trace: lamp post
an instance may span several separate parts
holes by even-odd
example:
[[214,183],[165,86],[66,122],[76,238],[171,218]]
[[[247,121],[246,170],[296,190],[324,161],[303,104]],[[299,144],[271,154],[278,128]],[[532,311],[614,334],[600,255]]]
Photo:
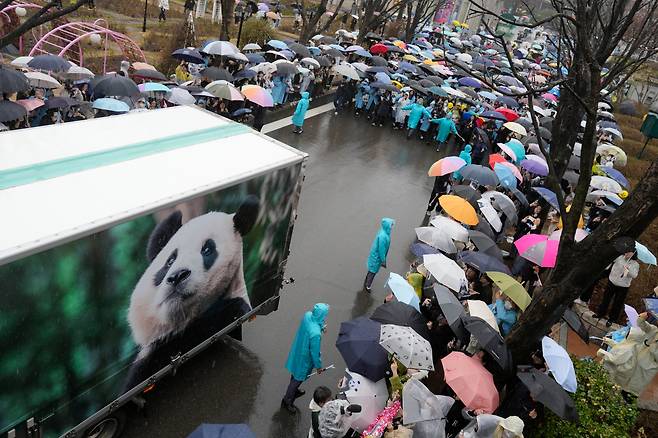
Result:
[[245,13],[243,10],[240,14],[240,18],[238,34],[237,39],[237,46],[240,47],[240,42],[242,29],[244,20]]
[[148,0],[145,0],[144,14],[143,21],[142,32],[146,32],[147,13],[148,7]]

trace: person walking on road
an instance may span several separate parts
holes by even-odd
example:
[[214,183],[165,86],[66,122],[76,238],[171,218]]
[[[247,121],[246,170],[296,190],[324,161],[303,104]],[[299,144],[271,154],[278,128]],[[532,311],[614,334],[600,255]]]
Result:
[[381,226],[373,241],[367,263],[367,273],[364,284],[364,288],[367,292],[371,291],[372,284],[375,276],[381,267],[386,267],[386,260],[390,245],[391,235],[391,231],[395,222],[392,218],[383,218],[381,221]]
[[[608,320],[605,326],[611,326],[613,322],[617,320],[624,306],[624,302],[630,286],[633,279],[637,277],[639,272],[639,265],[635,258],[635,252],[628,252],[614,259],[608,279],[608,284],[603,296],[603,300],[593,317],[597,319],[608,315]],[[612,305],[608,314],[608,308],[612,300]]]
[[292,122],[295,127],[292,133],[300,134],[303,132],[303,128],[304,118],[309,106],[309,92],[302,92],[300,101],[297,104],[296,109],[292,117]]
[[158,21],[166,21],[166,13],[169,9],[169,0],[159,0],[159,14]]
[[408,110],[410,111],[409,116],[407,122],[407,141],[417,132],[418,126],[424,114],[425,115],[430,118],[431,114],[423,105],[423,99],[419,99],[417,103],[413,103],[405,106],[400,109],[404,111]]
[[299,389],[300,385],[308,378],[314,367],[319,375],[322,371],[321,348],[321,339],[325,329],[325,320],[329,311],[329,305],[322,303],[314,304],[313,311],[308,311],[304,314],[289,353],[286,364],[286,368],[291,374],[290,382],[282,401],[282,405],[288,412],[293,413],[297,412],[294,403],[295,399],[304,395],[306,392]]

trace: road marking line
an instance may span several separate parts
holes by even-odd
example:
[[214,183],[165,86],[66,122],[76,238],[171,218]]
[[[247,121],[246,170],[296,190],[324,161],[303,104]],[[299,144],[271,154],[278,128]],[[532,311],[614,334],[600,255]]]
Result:
[[[265,134],[282,128],[288,126],[292,125],[292,116],[290,116],[267,124],[263,126],[261,132]],[[334,106],[333,103],[328,103],[315,108],[313,108],[308,110],[306,114],[305,119],[333,110]]]

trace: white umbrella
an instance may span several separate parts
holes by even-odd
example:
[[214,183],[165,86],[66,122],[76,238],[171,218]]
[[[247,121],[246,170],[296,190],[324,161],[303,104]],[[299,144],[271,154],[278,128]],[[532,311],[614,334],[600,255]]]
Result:
[[25,75],[28,79],[31,86],[38,88],[52,89],[61,87],[61,85],[56,79],[45,73],[33,71],[35,72],[26,72]]
[[237,47],[228,41],[215,41],[206,45],[201,51],[208,54],[224,56],[232,54],[240,53]]
[[362,409],[361,413],[357,416],[352,424],[353,429],[360,432],[366,428],[375,420],[377,416],[385,407],[388,397],[388,392],[385,379],[374,382],[355,372],[346,369],[345,379],[346,378],[345,386],[341,388],[347,400],[351,403],[360,405]]
[[593,175],[590,182],[590,186],[596,189],[608,191],[617,194],[623,191],[621,185],[611,178],[597,175]]
[[472,57],[470,54],[464,53],[458,53],[456,57],[459,61],[466,62],[464,63],[471,64],[472,62]]
[[252,70],[257,72],[270,73],[275,72],[277,69],[276,65],[272,63],[266,62],[264,62],[251,67],[249,68]]
[[34,58],[30,56],[20,56],[11,61],[11,65],[16,67],[23,68],[28,68],[28,63]]
[[437,281],[456,292],[466,292],[468,284],[464,272],[460,266],[454,261],[442,254],[430,254],[423,256],[423,263],[425,267]]
[[356,69],[352,65],[345,63],[339,64],[333,67],[333,69],[337,74],[348,77],[349,79],[356,80],[360,79],[359,75]]
[[600,197],[604,197],[612,202],[617,205],[621,205],[623,203],[623,199],[622,199],[615,193],[603,190],[595,190],[587,194],[586,201],[593,202]]
[[577,383],[575,371],[573,363],[566,350],[549,337],[544,336],[542,339],[542,353],[550,371],[557,382],[568,392],[575,393],[577,389]]
[[262,50],[262,47],[259,45],[255,43],[247,43],[243,48],[243,50]]
[[623,136],[621,132],[615,128],[607,127],[602,129],[605,131],[618,137],[623,140]]
[[499,332],[499,328],[494,315],[491,310],[484,301],[478,300],[467,300],[468,310],[469,315],[475,317],[481,318],[497,331]]
[[396,359],[408,368],[423,370],[434,370],[432,354],[432,349],[430,343],[410,327],[402,326],[391,324],[382,324],[380,334],[379,344],[390,353],[394,355]]
[[172,88],[167,95],[166,99],[167,101],[176,105],[193,105],[196,101],[195,97],[190,94],[187,90],[180,88]]
[[306,57],[308,58],[305,58],[301,59],[300,63],[304,64],[311,65],[316,68],[320,68],[320,64],[316,59],[310,58]]
[[496,232],[500,232],[502,228],[502,222],[499,217],[497,212],[492,205],[490,201],[484,198],[482,198],[477,200],[478,206],[480,211],[492,227]]
[[419,240],[437,249],[446,253],[453,254],[457,252],[457,250],[450,236],[444,233],[440,229],[433,227],[419,227],[414,230]]
[[500,422],[505,419],[496,415],[488,414],[481,414],[476,417],[476,421],[472,422],[463,429],[462,432],[465,438],[495,438],[494,434]]
[[456,241],[464,242],[464,243],[468,241],[468,230],[464,226],[450,218],[446,217],[447,216],[438,215],[431,220],[430,224],[438,229],[445,234],[447,234],[452,239]]
[[502,211],[507,217],[509,223],[516,223],[518,219],[517,213],[516,206],[512,200],[508,196],[501,192],[495,191],[488,191],[482,194],[482,198],[488,199],[494,207]]
[[243,54],[239,52],[236,53],[228,54],[227,53],[226,57],[236,60],[241,61],[247,63],[249,62],[249,59]]
[[93,78],[95,76],[93,72],[86,68],[75,65],[72,65],[63,75],[68,79],[74,80],[89,79]]
[[515,122],[507,122],[502,125],[511,131],[520,135],[525,136],[527,135],[527,132],[525,128],[521,125]]
[[415,424],[413,428],[415,438],[441,438],[445,437],[445,423],[447,414],[455,401],[452,397],[438,395],[434,395],[423,383],[415,379],[410,379],[403,387],[402,396],[402,400],[404,408],[403,413],[403,423],[406,425],[411,424]]
[[362,72],[364,72],[371,67],[363,63],[357,62],[355,62],[351,65],[359,71]]

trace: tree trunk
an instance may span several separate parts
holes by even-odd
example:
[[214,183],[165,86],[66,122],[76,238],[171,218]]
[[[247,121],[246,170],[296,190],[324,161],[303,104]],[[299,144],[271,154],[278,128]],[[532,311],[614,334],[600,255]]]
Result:
[[229,41],[230,39],[230,24],[232,21],[233,5],[232,1],[228,0],[221,0],[220,4],[222,15],[222,20],[220,30],[220,40]]
[[557,264],[542,290],[534,296],[528,308],[524,311],[506,339],[508,345],[517,364],[526,364],[530,354],[537,346],[542,336],[548,333],[553,325],[559,321],[565,309],[585,288],[589,287],[605,268],[619,254],[614,248],[611,242],[617,237],[628,236],[636,239],[658,215],[658,162],[653,161],[642,179],[629,197],[610,218],[600,225],[590,236],[578,243],[562,242]]

